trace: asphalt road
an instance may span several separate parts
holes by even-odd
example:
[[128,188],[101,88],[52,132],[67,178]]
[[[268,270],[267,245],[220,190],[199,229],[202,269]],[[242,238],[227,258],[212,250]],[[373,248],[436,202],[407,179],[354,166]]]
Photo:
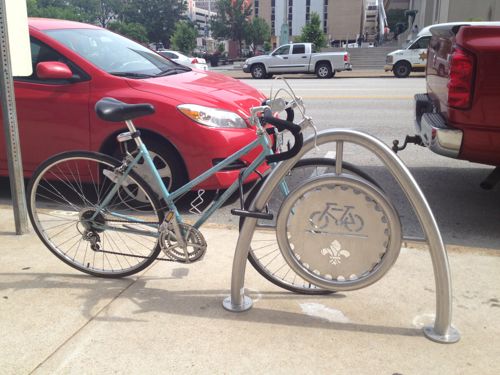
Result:
[[[407,165],[425,194],[434,213],[446,244],[461,247],[472,247],[500,249],[500,185],[490,191],[482,190],[479,185],[493,167],[438,156],[419,146],[411,145],[398,154]],[[333,128],[350,128],[370,133],[391,146],[394,139],[403,140],[407,134],[413,135],[413,94],[425,91],[425,80],[421,78],[398,79],[394,78],[354,78],[344,79],[340,77],[330,80],[308,79],[289,79],[289,83],[299,96],[303,98],[307,108],[307,114],[313,118],[318,130]],[[356,165],[369,175],[381,186],[395,206],[401,218],[404,234],[408,236],[421,236],[422,232],[417,219],[399,186],[378,159],[372,153],[352,145],[345,145],[344,159]],[[237,225],[240,218],[230,215],[230,209],[239,205],[237,200],[223,208],[211,218],[210,223]],[[274,92],[284,84],[279,80],[249,80],[244,81],[270,95],[272,84]],[[335,145],[326,145],[306,156],[334,156]],[[0,197],[4,202],[9,199],[7,179],[0,179]]]

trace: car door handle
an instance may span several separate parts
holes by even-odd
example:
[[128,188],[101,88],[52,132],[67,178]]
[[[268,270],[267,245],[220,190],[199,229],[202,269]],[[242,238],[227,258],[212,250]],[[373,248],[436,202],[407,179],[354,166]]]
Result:
[[288,59],[288,57],[283,57],[283,59]]
[[302,56],[303,59],[306,59],[308,57],[306,56]]

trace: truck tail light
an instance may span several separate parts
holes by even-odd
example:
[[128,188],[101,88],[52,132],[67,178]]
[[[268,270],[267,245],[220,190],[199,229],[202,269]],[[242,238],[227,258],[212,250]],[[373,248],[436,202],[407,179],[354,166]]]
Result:
[[349,62],[349,54],[347,53],[345,53],[343,58],[344,62]]
[[455,49],[451,56],[449,77],[448,86],[448,106],[461,109],[465,109],[469,107],[472,101],[473,89],[473,79],[475,67],[474,56],[466,51],[459,49]]
[[194,58],[191,62],[191,64],[197,64],[198,62],[197,58]]

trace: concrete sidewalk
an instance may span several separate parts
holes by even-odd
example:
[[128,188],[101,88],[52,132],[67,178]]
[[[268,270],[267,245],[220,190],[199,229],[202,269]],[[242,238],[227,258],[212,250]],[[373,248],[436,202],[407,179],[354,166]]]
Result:
[[202,230],[209,245],[207,255],[203,261],[189,265],[158,262],[139,275],[121,280],[104,280],[81,274],[64,264],[49,252],[33,233],[21,236],[14,235],[13,215],[11,207],[3,206],[0,210],[0,318],[0,374],[168,374],[172,373],[227,374],[299,373],[322,374],[500,374],[500,258],[492,252],[450,252],[449,256],[454,290],[454,325],[461,331],[462,339],[454,345],[435,344],[422,335],[421,326],[430,322],[435,311],[435,287],[430,256],[427,250],[403,249],[395,265],[384,278],[372,286],[358,291],[322,297],[299,296],[278,289],[247,267],[246,287],[255,304],[251,310],[238,314],[225,311],[220,302],[229,294],[232,259],[238,234],[235,230],[212,227]]

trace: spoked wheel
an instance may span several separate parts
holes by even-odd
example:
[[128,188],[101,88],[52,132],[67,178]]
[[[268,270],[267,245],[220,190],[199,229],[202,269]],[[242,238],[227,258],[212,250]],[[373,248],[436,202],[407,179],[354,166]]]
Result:
[[[282,255],[277,242],[276,233],[276,218],[285,196],[277,184],[267,203],[268,210],[273,214],[275,219],[271,221],[267,220],[258,220],[252,240],[248,258],[253,267],[264,277],[277,286],[296,293],[307,294],[328,294],[333,292],[319,288],[303,279],[290,268]],[[285,181],[289,192],[293,191],[296,187],[307,179],[329,173],[335,172],[335,159],[321,158],[300,159],[285,177]],[[343,172],[358,175],[368,180],[373,181],[370,177],[356,167],[344,162],[342,166]],[[260,189],[262,181],[248,194],[244,205],[248,208]],[[240,228],[242,227],[244,218],[240,218]]]
[[[104,154],[88,152],[69,152],[54,156],[46,161],[35,171],[28,188],[28,210],[31,222],[36,232],[45,245],[60,259],[77,270],[96,276],[105,277],[121,277],[131,275],[144,269],[154,261],[160,251],[158,240],[158,229],[163,216],[158,199],[152,190],[133,170],[117,188],[118,176],[114,169],[122,164],[117,160]],[[109,194],[113,188],[118,189],[113,195]],[[143,197],[142,201],[137,201],[137,196]]]

